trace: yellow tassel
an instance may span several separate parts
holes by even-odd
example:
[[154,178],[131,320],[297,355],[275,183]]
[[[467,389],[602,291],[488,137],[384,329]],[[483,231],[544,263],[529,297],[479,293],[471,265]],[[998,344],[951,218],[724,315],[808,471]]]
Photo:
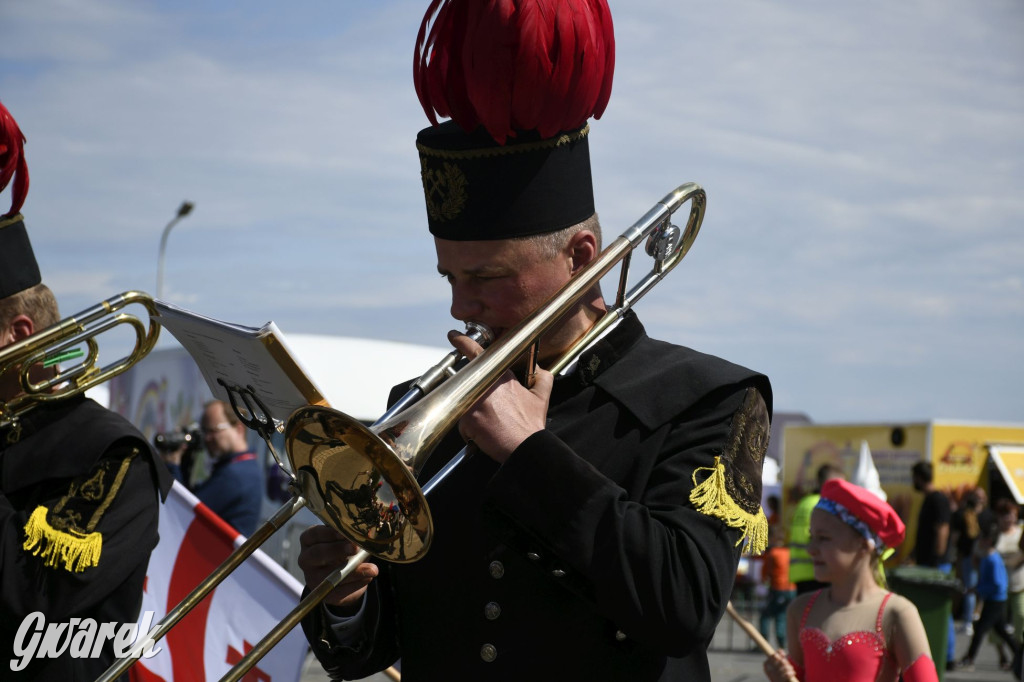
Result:
[[[693,476],[694,487],[690,495],[690,501],[698,512],[720,519],[730,527],[741,529],[741,538],[736,544],[744,543],[744,553],[757,555],[763,553],[767,546],[768,532],[767,518],[760,506],[756,514],[752,514],[742,509],[729,495],[725,483],[725,470],[720,457],[716,457],[714,467],[702,467],[695,470]],[[697,484],[698,474],[702,472],[711,472],[703,482]]]
[[56,568],[62,566],[66,571],[81,572],[87,568],[98,565],[102,549],[102,535],[98,531],[85,534],[58,530],[52,527],[46,519],[47,509],[39,505],[34,511],[25,526],[26,539],[23,545],[23,549],[41,557],[47,567]]

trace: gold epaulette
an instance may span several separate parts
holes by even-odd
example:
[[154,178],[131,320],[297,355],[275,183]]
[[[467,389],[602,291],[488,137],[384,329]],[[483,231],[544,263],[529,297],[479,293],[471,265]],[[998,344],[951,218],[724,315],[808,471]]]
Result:
[[[743,553],[757,555],[763,553],[767,547],[768,531],[768,521],[763,511],[759,506],[756,515],[745,510],[727,493],[725,478],[725,468],[721,461],[721,457],[716,457],[714,466],[697,468],[692,475],[694,486],[690,494],[690,501],[698,512],[721,519],[727,526],[741,530],[741,536],[736,544],[744,543]],[[702,472],[710,472],[709,476],[698,484],[698,475]]]
[[55,568],[62,567],[68,571],[79,572],[98,564],[102,550],[102,536],[100,532],[79,533],[72,529],[60,530],[53,527],[47,520],[48,509],[39,505],[33,512],[25,526],[26,539],[23,545],[23,549],[41,557],[47,567]]

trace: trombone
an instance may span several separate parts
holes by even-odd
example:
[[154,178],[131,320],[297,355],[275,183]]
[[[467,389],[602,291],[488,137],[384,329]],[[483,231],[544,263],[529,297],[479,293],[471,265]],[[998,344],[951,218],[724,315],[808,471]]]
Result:
[[[420,378],[409,392],[369,428],[353,417],[329,408],[308,406],[295,410],[285,426],[285,448],[291,467],[293,497],[148,633],[138,640],[126,657],[114,663],[96,682],[110,682],[122,674],[293,515],[306,506],[321,520],[352,540],[361,549],[313,590],[221,679],[237,682],[361,563],[371,556],[395,563],[411,563],[422,557],[432,543],[433,523],[425,496],[467,456],[465,448],[421,488],[416,478],[436,445],[474,403],[568,311],[619,262],[621,266],[616,304],[549,369],[554,373],[561,371],[663,278],[686,255],[700,229],[706,205],[706,192],[695,183],[685,183],[668,194],[537,310],[489,346],[487,329],[470,329],[468,333],[488,348],[469,362],[454,350]],[[631,254],[646,239],[646,251],[655,261],[654,268],[629,291],[627,284]],[[690,213],[683,231],[671,223],[672,214],[689,201]]]
[[[11,426],[16,430],[21,416],[38,405],[59,401],[81,394],[125,371],[142,359],[152,350],[158,339],[160,327],[154,320],[156,313],[152,297],[139,291],[127,291],[110,298],[0,350],[0,376],[10,371],[17,371],[22,390],[20,394],[0,403],[0,429]],[[122,324],[130,325],[136,336],[134,346],[129,354],[104,366],[98,366],[99,354],[97,336]],[[30,373],[39,365],[50,366],[64,359],[78,355],[77,347],[84,343],[87,348],[81,360],[66,368],[56,368],[51,376],[34,382]],[[149,316],[149,325],[145,325],[134,315],[122,311],[131,304],[143,305]]]
[[[316,515],[362,548],[309,593],[270,633],[254,646],[221,680],[233,682],[239,680],[361,563],[372,555],[398,564],[416,561],[429,549],[433,526],[425,496],[467,456],[465,448],[421,488],[416,479],[437,444],[479,398],[617,264],[622,263],[615,305],[549,369],[555,374],[563,370],[683,259],[699,232],[706,206],[706,192],[696,183],[687,183],[670,192],[539,308],[428,395],[396,414],[389,413],[370,428],[356,419],[329,408],[310,406],[297,409],[287,421],[285,447],[296,474],[296,481]],[[654,268],[632,288],[626,291],[631,253],[646,239],[646,251],[655,261]],[[671,215],[688,201],[691,211],[683,231],[671,223]]]

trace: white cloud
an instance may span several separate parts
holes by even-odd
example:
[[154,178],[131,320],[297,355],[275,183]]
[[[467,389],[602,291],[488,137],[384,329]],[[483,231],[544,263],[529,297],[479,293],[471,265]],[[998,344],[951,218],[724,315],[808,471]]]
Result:
[[[1024,131],[1024,15],[1017,0],[984,0],[965,6],[945,0],[849,5],[749,0],[726,4],[639,0],[614,7],[618,40],[616,84],[608,110],[591,134],[597,201],[608,237],[615,236],[678,183],[695,179],[709,190],[709,212],[693,253],[637,310],[653,333],[765,369],[777,384],[777,409],[808,411],[815,419],[948,416],[1019,421],[1024,407],[1015,386],[1024,378],[1017,341],[1024,337],[1023,235]],[[434,278],[432,248],[425,229],[413,136],[426,123],[410,84],[413,40],[424,5],[410,0],[381,4],[326,3],[298,8],[257,1],[239,7],[118,0],[42,0],[2,5],[0,95],[28,134],[32,187],[25,209],[40,261],[66,309],[78,309],[125,288],[153,289],[158,234],[184,198],[196,202],[196,211],[176,228],[168,245],[166,285],[173,300],[212,315],[253,325],[275,317],[290,330],[364,335],[437,344],[448,327],[446,288]]]

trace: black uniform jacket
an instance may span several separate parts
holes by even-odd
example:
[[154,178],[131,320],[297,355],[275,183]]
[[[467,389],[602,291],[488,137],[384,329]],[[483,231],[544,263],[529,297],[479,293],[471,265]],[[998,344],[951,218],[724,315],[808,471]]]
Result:
[[[66,624],[58,645],[67,640],[72,618],[91,619],[99,623],[133,623],[138,616],[149,555],[157,543],[158,505],[172,483],[166,468],[158,462],[143,436],[122,417],[81,396],[34,408],[20,420],[20,430],[0,431],[0,642],[0,679],[94,681],[113,661],[113,648],[109,642],[97,658],[71,656],[75,638],[59,658],[33,658],[26,669],[12,673],[9,661],[22,658],[15,654],[15,645],[30,646],[30,636],[16,643],[17,631],[27,615],[41,611],[47,624]],[[89,538],[98,555],[88,559],[78,550],[60,557],[58,551],[62,538]],[[87,638],[81,635],[77,641],[81,649]]]
[[[436,535],[424,558],[412,564],[385,564],[368,591],[365,640],[341,647],[326,629],[321,609],[302,623],[315,652],[331,676],[358,679],[401,659],[403,680],[623,680],[710,680],[706,650],[729,599],[736,573],[741,533],[720,518],[698,511],[690,500],[691,489],[723,466],[725,487],[749,512],[759,514],[761,464],[767,441],[771,396],[767,378],[719,359],[648,338],[632,313],[582,358],[573,374],[555,379],[547,429],[528,438],[501,467],[481,453],[467,459],[429,497]],[[443,440],[420,476],[425,481],[463,446],[456,431]]]

